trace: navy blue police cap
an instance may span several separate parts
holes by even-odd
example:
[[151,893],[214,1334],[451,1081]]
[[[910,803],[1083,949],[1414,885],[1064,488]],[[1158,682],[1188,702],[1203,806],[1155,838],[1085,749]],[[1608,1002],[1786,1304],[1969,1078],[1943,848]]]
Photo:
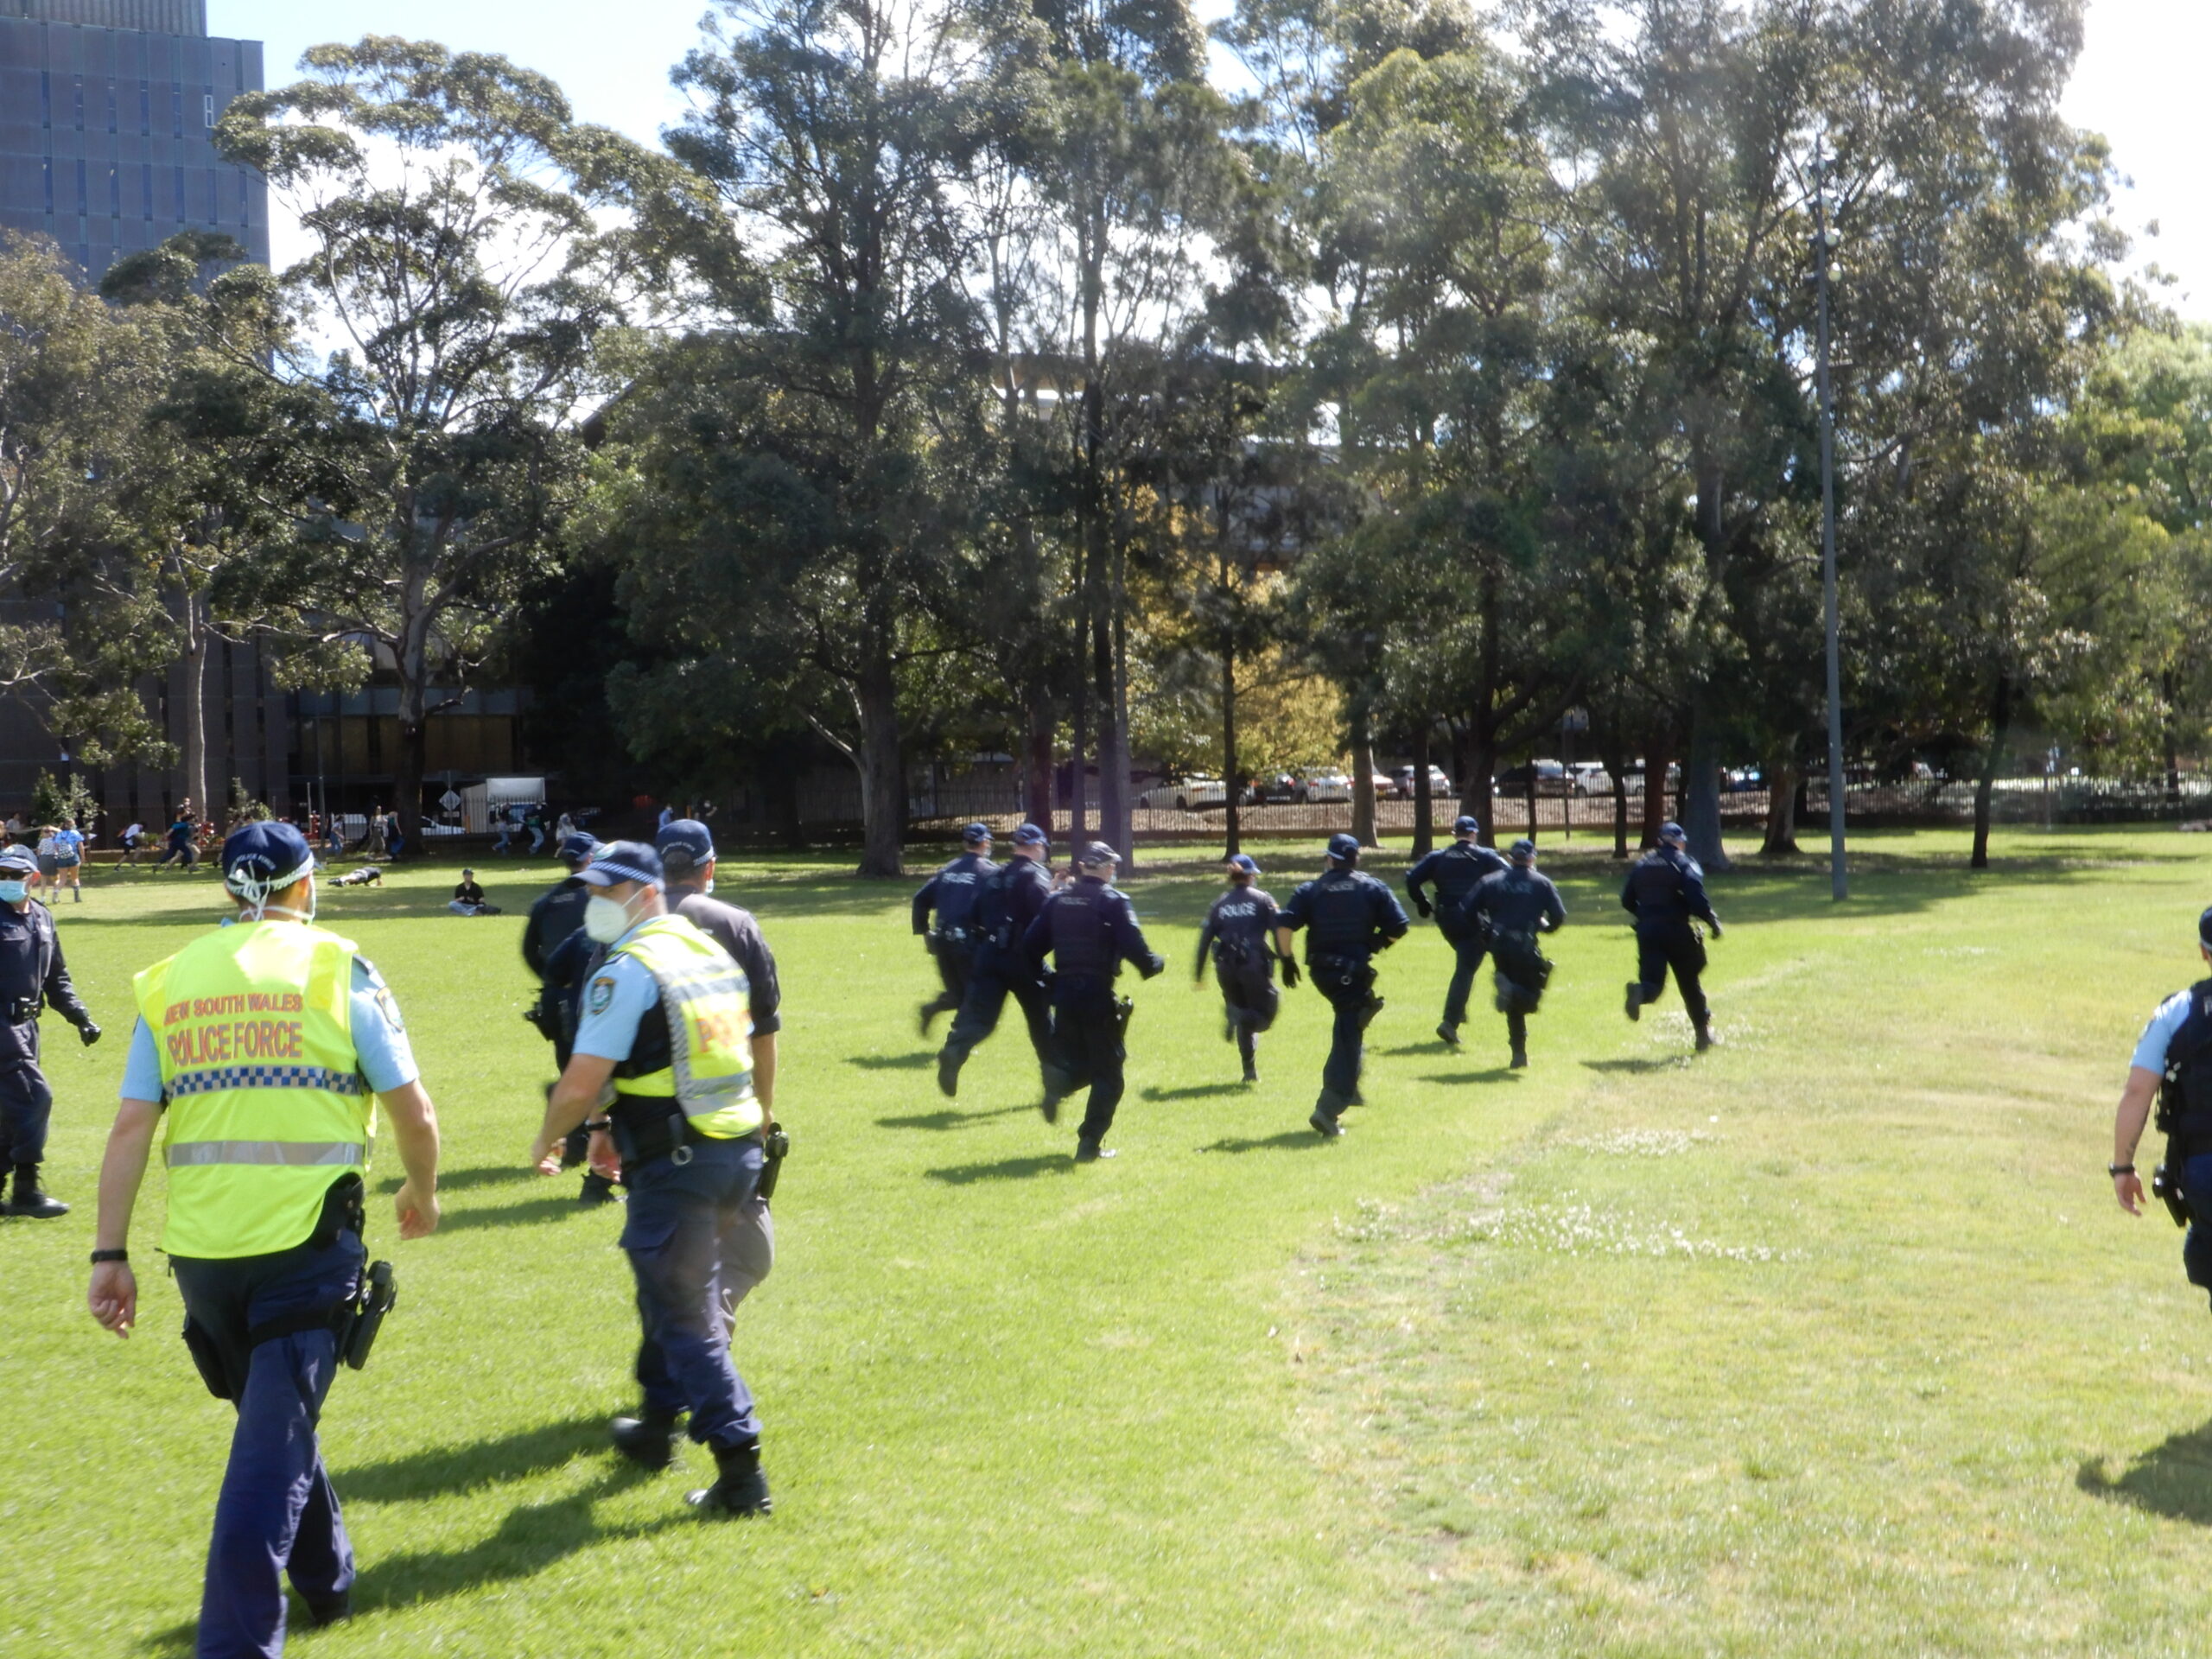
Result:
[[664,868],[659,854],[652,847],[639,842],[620,841],[605,845],[592,862],[578,874],[589,886],[606,887],[622,882],[632,882],[658,887],[664,880]]
[[1522,837],[1514,842],[1509,850],[1510,858],[1517,861],[1534,861],[1537,850],[1535,842],[1529,838]]
[[1662,823],[1658,832],[1660,839],[1663,841],[1682,842],[1687,840],[1686,833],[1680,824],[1673,821],[1669,821]]
[[1093,842],[1085,845],[1078,856],[1077,862],[1087,867],[1103,865],[1117,865],[1121,861],[1119,854],[1109,845],[1102,842]]
[[227,835],[221,849],[221,864],[227,887],[233,892],[256,899],[285,889],[311,873],[317,866],[313,854],[302,833],[289,823],[268,819],[245,823]]
[[1480,834],[1480,824],[1473,816],[1462,816],[1454,820],[1453,833],[1459,836],[1474,836]]
[[1340,833],[1332,836],[1327,844],[1328,857],[1341,861],[1351,861],[1356,860],[1360,851],[1360,844],[1357,837],[1348,833]]
[[567,862],[578,863],[590,860],[602,845],[597,838],[586,831],[577,830],[564,837],[558,849],[559,856]]
[[35,853],[31,848],[20,844],[13,844],[0,849],[0,875],[33,875],[39,873]]
[[992,832],[987,824],[976,821],[967,825],[963,831],[963,842],[971,845],[990,842],[993,838]]
[[715,860],[715,850],[709,829],[700,820],[676,819],[659,829],[654,845],[660,854],[668,874],[679,877]]
[[1229,868],[1243,874],[1257,876],[1262,872],[1257,861],[1249,855],[1240,853],[1230,856],[1225,861]]
[[[2208,907],[2200,917],[2199,930],[2201,942],[2212,947],[2212,907]],[[6,861],[19,853],[28,855],[28,849],[19,847],[9,848],[5,853],[0,853],[0,869],[11,868]]]
[[1015,845],[1033,846],[1049,845],[1049,836],[1046,830],[1033,823],[1025,823],[1014,832],[1012,839]]

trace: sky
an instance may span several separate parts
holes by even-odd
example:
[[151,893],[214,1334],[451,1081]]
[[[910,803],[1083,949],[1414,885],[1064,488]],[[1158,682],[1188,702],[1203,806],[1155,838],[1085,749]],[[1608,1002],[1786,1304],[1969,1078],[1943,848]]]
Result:
[[[302,50],[315,42],[376,32],[437,39],[455,48],[498,51],[552,77],[566,92],[580,117],[648,140],[683,114],[683,102],[668,82],[668,71],[696,41],[704,0],[208,0],[211,33],[265,41],[267,81],[284,85]],[[2125,185],[2114,200],[2115,217],[2136,243],[2133,264],[2155,264],[2177,280],[2162,290],[2165,302],[2191,318],[2212,321],[2212,201],[2204,185],[2205,63],[2212,60],[2212,8],[2197,0],[2090,0],[2085,49],[2065,104],[2069,119],[2106,136]],[[281,222],[273,227],[278,264],[297,255]],[[1221,5],[1200,0],[1200,13],[1211,16]]]

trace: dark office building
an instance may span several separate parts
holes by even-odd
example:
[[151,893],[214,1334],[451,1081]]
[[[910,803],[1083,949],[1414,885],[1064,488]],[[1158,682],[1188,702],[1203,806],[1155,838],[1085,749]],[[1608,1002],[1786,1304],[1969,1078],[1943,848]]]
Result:
[[0,0],[0,227],[49,235],[96,280],[120,254],[153,246],[187,228],[219,231],[235,239],[259,264],[270,258],[267,191],[260,175],[221,162],[211,143],[216,119],[235,95],[264,87],[262,44],[207,36],[205,0]]

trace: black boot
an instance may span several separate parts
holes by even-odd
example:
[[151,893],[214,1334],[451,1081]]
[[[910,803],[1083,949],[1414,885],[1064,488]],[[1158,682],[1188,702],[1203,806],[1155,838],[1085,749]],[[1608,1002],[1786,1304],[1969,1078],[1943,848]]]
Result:
[[1640,1020],[1640,1011],[1643,1000],[1641,985],[1637,982],[1628,982],[1625,988],[1624,1011],[1628,1019],[1633,1022]]
[[941,1093],[948,1098],[957,1098],[959,1076],[966,1057],[949,1046],[939,1053],[937,1063],[937,1083]]
[[639,1417],[618,1416],[610,1423],[610,1438],[619,1452],[641,1466],[656,1471],[668,1468],[675,1461],[677,1431],[676,1414],[657,1412],[643,1408]]
[[327,1599],[302,1594],[306,1605],[309,1624],[315,1628],[322,1628],[350,1619],[353,1611],[349,1591],[339,1592]]
[[712,1486],[687,1493],[687,1501],[706,1516],[743,1517],[770,1515],[772,1508],[768,1486],[760,1469],[758,1442],[733,1449],[714,1451],[719,1476]]
[[19,1162],[14,1166],[14,1185],[12,1200],[5,1207],[5,1212],[15,1217],[41,1219],[57,1218],[68,1213],[69,1206],[42,1192],[39,1178],[39,1164]]
[[1708,1020],[1695,1022],[1695,1050],[1699,1052],[1706,1052],[1716,1045],[1716,1039],[1712,1033]]

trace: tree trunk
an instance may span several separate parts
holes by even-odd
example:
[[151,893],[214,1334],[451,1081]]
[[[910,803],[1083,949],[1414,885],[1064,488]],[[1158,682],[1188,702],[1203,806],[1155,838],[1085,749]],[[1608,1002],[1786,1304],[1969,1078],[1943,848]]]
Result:
[[1763,856],[1790,855],[1801,851],[1795,836],[1799,782],[1798,768],[1792,761],[1783,760],[1769,764],[1766,777],[1770,796],[1764,836],[1760,851]]
[[1980,870],[1989,868],[1988,848],[1993,785],[2009,736],[2012,707],[2012,690],[2008,673],[2000,671],[1995,682],[1991,714],[1992,734],[1976,789],[1971,868]]
[[1492,780],[1496,775],[1497,756],[1490,737],[1471,728],[1465,741],[1465,770],[1460,787],[1460,813],[1475,817],[1480,824],[1479,844],[1494,848],[1497,843],[1497,826],[1493,821]]
[[857,873],[863,877],[897,879],[902,874],[903,834],[906,804],[900,737],[897,716],[894,675],[887,654],[878,652],[877,659],[866,666],[857,691],[861,729],[860,754],[863,817],[863,852]]
[[1123,870],[1134,870],[1137,861],[1133,842],[1128,695],[1126,551],[1118,546],[1112,552],[1106,635],[1107,702],[1111,712],[1110,724],[1101,733],[1100,753],[1102,778],[1100,810],[1101,837],[1122,855]]
[[2166,669],[2161,675],[2161,697],[2163,708],[2162,731],[2165,773],[2165,798],[2169,805],[2178,808],[2181,803],[2178,761],[2178,722],[2176,709],[2176,689],[2175,676],[2171,669]]
[[397,728],[397,753],[394,759],[395,785],[392,809],[399,817],[401,834],[408,849],[419,854],[422,785],[427,764],[428,681],[427,619],[410,626],[412,638],[396,656],[399,678]]
[[181,590],[179,611],[185,638],[182,696],[184,729],[181,790],[196,823],[213,817],[207,784],[207,749],[206,692],[208,638],[199,596],[188,588]]
[[1647,849],[1657,844],[1660,829],[1668,818],[1666,774],[1672,761],[1669,743],[1656,731],[1647,743],[1640,846]]
[[1627,793],[1625,778],[1627,755],[1618,747],[1601,750],[1601,755],[1611,780],[1613,810],[1614,858],[1624,860],[1629,856]]
[[1033,689],[1028,703],[1023,797],[1027,817],[1050,834],[1053,829],[1055,713],[1051,692],[1041,686]]
[[1433,850],[1433,789],[1430,776],[1430,728],[1425,719],[1416,720],[1412,743],[1414,825],[1411,856],[1416,862]]
[[1525,795],[1527,838],[1533,842],[1537,839],[1539,786],[1536,768],[1532,758],[1529,766]]
[[1352,699],[1351,727],[1351,832],[1362,848],[1379,847],[1376,831],[1376,804],[1372,785],[1374,750],[1370,708],[1363,695]]
[[1700,711],[1694,715],[1688,761],[1684,768],[1681,820],[1691,855],[1709,872],[1723,872],[1730,868],[1722,837],[1720,810],[1720,759],[1718,737],[1710,717]]
[[1239,773],[1238,732],[1236,723],[1236,653],[1233,643],[1224,645],[1222,654],[1223,757],[1222,780],[1225,792],[1224,858],[1241,853],[1241,791]]

